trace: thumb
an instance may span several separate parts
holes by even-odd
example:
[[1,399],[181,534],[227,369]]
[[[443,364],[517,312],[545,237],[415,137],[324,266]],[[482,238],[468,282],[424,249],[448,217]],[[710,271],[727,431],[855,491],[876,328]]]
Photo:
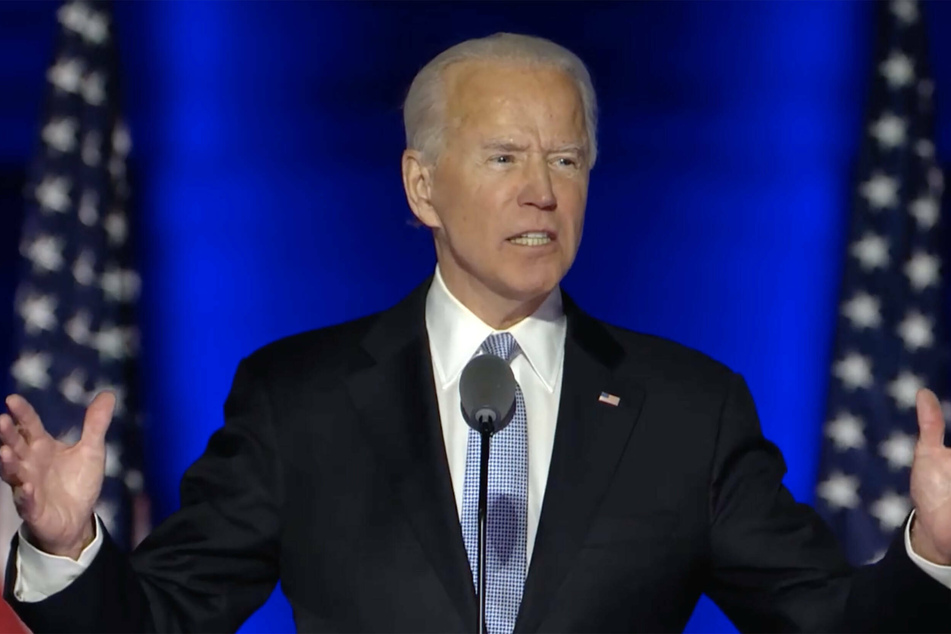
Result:
[[919,428],[919,443],[925,446],[936,447],[943,447],[945,427],[941,406],[935,394],[927,389],[920,389],[917,394],[917,412]]
[[105,391],[98,394],[87,408],[83,423],[81,442],[85,443],[104,444],[105,436],[112,419],[116,403],[116,396],[111,392]]

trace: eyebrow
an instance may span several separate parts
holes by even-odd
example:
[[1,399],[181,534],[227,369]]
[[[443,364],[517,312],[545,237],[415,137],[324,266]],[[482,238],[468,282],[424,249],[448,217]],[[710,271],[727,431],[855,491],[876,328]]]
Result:
[[[486,142],[482,145],[483,149],[510,152],[526,151],[530,148],[526,145],[500,140],[491,140]],[[575,144],[568,144],[548,150],[547,153],[558,153],[573,152],[580,155],[584,155],[585,149],[583,145]]]

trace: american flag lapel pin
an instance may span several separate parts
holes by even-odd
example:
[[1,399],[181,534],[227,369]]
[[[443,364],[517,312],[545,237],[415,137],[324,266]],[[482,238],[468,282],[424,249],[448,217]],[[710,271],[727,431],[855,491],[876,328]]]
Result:
[[606,392],[601,392],[598,401],[613,406],[618,406],[620,401],[620,397]]

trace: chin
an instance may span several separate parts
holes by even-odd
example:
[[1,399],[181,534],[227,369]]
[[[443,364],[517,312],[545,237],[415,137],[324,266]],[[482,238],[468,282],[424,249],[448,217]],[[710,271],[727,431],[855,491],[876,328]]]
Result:
[[534,272],[523,270],[512,272],[508,277],[502,277],[503,282],[509,291],[511,298],[521,301],[526,301],[549,294],[559,283],[563,275],[558,271],[540,271]]

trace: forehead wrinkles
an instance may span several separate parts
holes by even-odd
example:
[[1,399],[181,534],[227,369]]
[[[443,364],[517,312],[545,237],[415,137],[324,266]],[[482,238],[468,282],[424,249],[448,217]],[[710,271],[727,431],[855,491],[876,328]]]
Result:
[[[516,132],[532,134],[540,131],[554,138],[541,140],[548,145],[581,144],[585,142],[585,131],[583,105],[574,82],[559,69],[524,65],[463,62],[446,69],[444,78],[446,94],[445,125],[447,130],[473,132],[487,128],[506,128],[498,133]],[[551,129],[552,122],[561,129]]]

